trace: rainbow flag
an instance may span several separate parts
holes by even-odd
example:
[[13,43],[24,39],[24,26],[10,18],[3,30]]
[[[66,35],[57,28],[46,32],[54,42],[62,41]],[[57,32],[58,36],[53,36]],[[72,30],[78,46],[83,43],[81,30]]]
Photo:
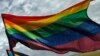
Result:
[[43,16],[18,16],[7,14],[2,14],[2,16],[4,23],[9,42],[10,50],[13,51],[13,49],[15,46],[17,42],[19,42],[23,44],[32,49],[41,50],[47,50],[55,52],[61,54],[63,54],[69,51],[86,52],[92,51],[100,49],[100,25],[96,24],[95,22],[91,21],[87,14],[87,10],[90,2],[92,0],[85,0],[81,2],[68,8],[63,11],[62,11],[59,13],[53,15]]

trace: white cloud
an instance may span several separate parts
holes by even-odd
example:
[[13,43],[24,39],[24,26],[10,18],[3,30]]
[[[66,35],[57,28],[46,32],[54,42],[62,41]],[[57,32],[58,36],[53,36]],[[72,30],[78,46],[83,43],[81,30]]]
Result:
[[91,6],[89,6],[88,12],[89,16],[91,19],[92,20],[99,24],[100,24],[100,5],[99,7],[100,3],[100,0],[96,0],[92,2],[91,1]]

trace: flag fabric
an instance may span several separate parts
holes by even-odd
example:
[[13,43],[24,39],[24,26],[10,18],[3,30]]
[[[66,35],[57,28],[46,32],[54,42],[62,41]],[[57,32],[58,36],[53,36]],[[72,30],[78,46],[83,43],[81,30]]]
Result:
[[[18,52],[14,52],[14,55],[17,56],[29,56]],[[7,51],[8,56],[13,56],[13,55],[12,51],[8,50]]]
[[74,56],[100,56],[100,51],[93,51],[93,52],[81,53]]
[[73,7],[68,8],[63,11],[62,11],[59,13],[53,15],[43,16],[18,16],[7,14],[2,14],[2,17],[4,22],[6,33],[9,41],[10,51],[11,49],[12,53],[14,53],[13,49],[16,45],[17,42],[19,42],[34,50],[34,49],[39,50],[47,50],[55,52],[61,54],[63,54],[69,51],[83,52],[87,52],[96,50],[100,49],[100,25],[98,24],[97,24],[91,20],[88,16],[87,11],[89,4],[91,0],[85,0],[77,4],[72,6]]

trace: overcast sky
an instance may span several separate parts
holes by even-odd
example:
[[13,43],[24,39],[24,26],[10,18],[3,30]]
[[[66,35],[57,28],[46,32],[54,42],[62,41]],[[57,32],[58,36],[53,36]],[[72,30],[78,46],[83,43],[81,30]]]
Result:
[[[0,0],[0,14],[4,13],[8,13],[16,15],[23,15],[21,16],[30,15],[28,16],[36,15],[40,16],[41,15],[48,15],[57,13],[69,7],[74,4],[78,3],[83,0],[73,0],[75,1],[71,0]],[[22,52],[30,55],[31,56],[43,56],[41,55],[46,56],[67,56],[65,55],[69,56],[68,55],[70,56],[77,53],[72,52],[66,53],[68,54],[60,55],[56,54],[52,52],[44,51],[40,51],[32,50],[26,47],[19,43],[18,42],[17,47],[13,48],[17,51]],[[99,24],[100,24],[100,0],[96,0],[92,2],[91,3],[88,10],[88,14],[91,19],[92,20]],[[5,51],[8,47],[7,37],[6,36],[3,23],[2,24],[2,20],[0,16],[0,56],[7,56]],[[26,51],[28,52],[25,52]]]

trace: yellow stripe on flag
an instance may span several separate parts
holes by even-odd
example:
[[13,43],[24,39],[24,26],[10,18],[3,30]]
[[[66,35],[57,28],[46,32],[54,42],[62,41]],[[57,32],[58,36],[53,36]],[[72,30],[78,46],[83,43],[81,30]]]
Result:
[[93,51],[93,52],[81,53],[75,56],[100,56],[100,51]]

